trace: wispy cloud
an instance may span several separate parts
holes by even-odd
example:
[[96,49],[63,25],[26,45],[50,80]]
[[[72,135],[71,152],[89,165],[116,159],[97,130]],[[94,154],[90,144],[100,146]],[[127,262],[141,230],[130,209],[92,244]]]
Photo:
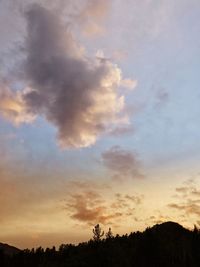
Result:
[[78,22],[81,22],[83,34],[87,36],[93,36],[100,35],[104,34],[106,30],[105,29],[102,24],[103,20],[107,16],[111,6],[112,1],[102,0],[87,0],[84,6],[84,7],[78,15],[77,20],[78,18]]
[[143,195],[133,194],[135,195],[117,193],[115,194],[110,194],[106,197],[107,194],[110,189],[100,185],[96,185],[96,188],[93,183],[89,184],[82,183],[70,184],[72,185],[72,189],[73,193],[69,192],[68,196],[65,200],[65,208],[69,216],[74,220],[91,225],[98,223],[107,224],[116,224],[116,218],[119,224],[124,217],[128,218],[133,216],[136,208],[143,203]]
[[168,205],[171,208],[181,211],[187,215],[196,215],[200,216],[200,201],[194,200],[187,200],[184,204],[180,204],[172,203]]
[[122,216],[123,215],[122,213],[117,211],[113,212],[114,211],[111,212],[104,202],[100,196],[100,195],[93,191],[86,191],[88,192],[84,192],[81,194],[72,194],[70,201],[67,203],[67,207],[71,212],[71,218],[78,220],[78,221],[87,223],[91,225],[93,225],[98,222],[103,224],[108,223],[112,223],[112,220]]
[[122,126],[113,128],[109,133],[109,135],[116,137],[128,136],[133,135],[135,131],[133,127],[131,126],[133,125],[130,125],[126,126]]
[[175,198],[178,200],[168,204],[169,209],[170,208],[179,211],[182,215],[187,216],[193,215],[198,216],[200,216],[200,198],[199,200],[200,193],[200,189],[196,183],[194,182],[196,181],[189,179],[191,180],[186,181],[181,187],[178,187],[175,189],[176,193]]
[[143,175],[140,171],[140,164],[138,158],[136,157],[138,156],[133,153],[118,146],[113,146],[115,147],[112,147],[108,150],[102,153],[102,157],[103,163],[108,170],[112,173],[112,177],[115,179],[119,179],[120,180],[126,178],[141,178],[144,176]]

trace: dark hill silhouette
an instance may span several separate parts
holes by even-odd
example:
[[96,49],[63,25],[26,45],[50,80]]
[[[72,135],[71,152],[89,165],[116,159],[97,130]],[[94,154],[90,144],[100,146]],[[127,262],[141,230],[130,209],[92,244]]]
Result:
[[13,246],[7,245],[9,244],[0,243],[0,252],[1,250],[4,254],[11,255],[16,254],[20,252],[20,249],[17,248]]
[[54,248],[44,250],[41,247],[34,250],[25,250],[11,256],[5,255],[4,254],[0,255],[0,267],[7,267],[77,267],[148,267],[200,267],[200,231],[195,227],[193,231],[188,230],[177,223],[171,222],[165,222],[167,223],[158,224],[150,228],[148,228],[143,232],[136,232],[121,236],[117,235],[106,239],[91,240],[76,246],[71,244],[64,244],[60,246],[59,251]]
[[168,221],[160,224],[158,224],[154,225],[151,229],[153,230],[160,231],[167,231],[169,232],[178,231],[176,232],[180,231],[178,232],[189,231],[183,227],[183,226],[178,223],[170,221]]
[[146,229],[146,232],[152,232],[151,235],[158,240],[156,242],[160,244],[163,251],[164,248],[165,243],[166,244],[169,250],[170,245],[171,246],[175,249],[176,247],[179,248],[183,247],[184,245],[188,244],[190,235],[190,231],[179,224],[174,222],[167,222],[160,224],[156,224],[156,225],[149,229]]

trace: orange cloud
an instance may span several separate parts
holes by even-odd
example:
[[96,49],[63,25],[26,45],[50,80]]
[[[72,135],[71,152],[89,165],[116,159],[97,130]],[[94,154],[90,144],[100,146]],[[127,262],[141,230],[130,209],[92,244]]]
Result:
[[175,189],[177,193],[175,196],[177,200],[178,201],[168,204],[168,206],[169,208],[174,209],[181,212],[183,216],[187,216],[192,215],[200,216],[200,202],[199,198],[200,194],[200,190],[198,186],[196,185],[195,181],[190,179],[190,180],[185,182],[184,185]]
[[134,211],[137,206],[141,204],[143,200],[143,196],[137,195],[138,194],[133,195],[123,194],[118,193],[113,196],[109,196],[109,198],[105,200],[106,188],[96,187],[91,189],[91,185],[88,184],[87,188],[81,184],[81,185],[77,184],[77,187],[72,190],[76,192],[69,194],[66,200],[66,209],[68,213],[71,218],[90,225],[93,225],[97,223],[108,224],[114,224],[119,221],[125,216],[132,216]]
[[33,121],[35,117],[27,112],[26,105],[23,99],[23,94],[20,92],[14,92],[9,88],[7,84],[3,83],[4,84],[0,84],[0,114],[5,118],[17,125],[24,122],[28,123]]
[[118,212],[112,212],[106,207],[105,203],[100,195],[94,191],[86,191],[81,194],[72,194],[71,197],[67,203],[67,207],[70,211],[71,215],[71,218],[79,220],[79,221],[88,223],[89,225],[93,225],[98,222],[103,224],[107,223],[111,223],[112,220],[122,216],[122,213]]
[[102,21],[104,20],[107,15],[110,9],[111,3],[111,1],[103,0],[87,0],[84,7],[83,8],[80,12],[78,16],[77,20],[81,22],[81,29],[84,35],[89,36],[93,36],[100,35],[104,34],[105,30],[105,29],[102,25]]

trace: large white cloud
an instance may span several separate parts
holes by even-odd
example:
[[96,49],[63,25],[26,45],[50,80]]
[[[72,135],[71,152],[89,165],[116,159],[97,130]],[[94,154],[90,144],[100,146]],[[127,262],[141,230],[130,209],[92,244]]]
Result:
[[[70,25],[64,26],[58,12],[54,12],[47,8],[38,4],[30,4],[28,10],[25,15],[27,26],[27,33],[24,47],[25,59],[22,65],[23,82],[29,90],[20,90],[16,93],[5,89],[1,89],[3,97],[0,104],[2,114],[16,123],[27,122],[31,121],[35,117],[40,116],[44,117],[57,128],[57,136],[59,143],[62,148],[71,148],[86,147],[95,143],[98,137],[102,134],[111,130],[114,126],[128,123],[128,117],[123,113],[125,105],[125,98],[123,94],[120,94],[119,89],[123,82],[122,75],[120,68],[115,64],[106,59],[97,57],[93,58],[89,58],[84,49],[75,39],[71,31]],[[6,107],[12,106],[11,110]],[[9,103],[7,104],[5,109],[5,102]]]

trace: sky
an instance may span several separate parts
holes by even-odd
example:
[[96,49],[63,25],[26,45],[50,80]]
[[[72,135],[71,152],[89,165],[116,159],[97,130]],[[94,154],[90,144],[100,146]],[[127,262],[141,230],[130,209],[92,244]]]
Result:
[[175,221],[189,228],[193,228],[194,224],[200,227],[200,173],[199,165],[200,157],[200,104],[199,76],[200,62],[199,52],[200,44],[200,2],[196,0],[102,0],[0,0],[0,230],[0,242],[7,243],[22,248],[58,246],[63,243],[78,243],[92,238],[92,228],[99,223],[106,233],[111,226],[113,234],[123,234],[144,229],[155,224],[170,220]]

